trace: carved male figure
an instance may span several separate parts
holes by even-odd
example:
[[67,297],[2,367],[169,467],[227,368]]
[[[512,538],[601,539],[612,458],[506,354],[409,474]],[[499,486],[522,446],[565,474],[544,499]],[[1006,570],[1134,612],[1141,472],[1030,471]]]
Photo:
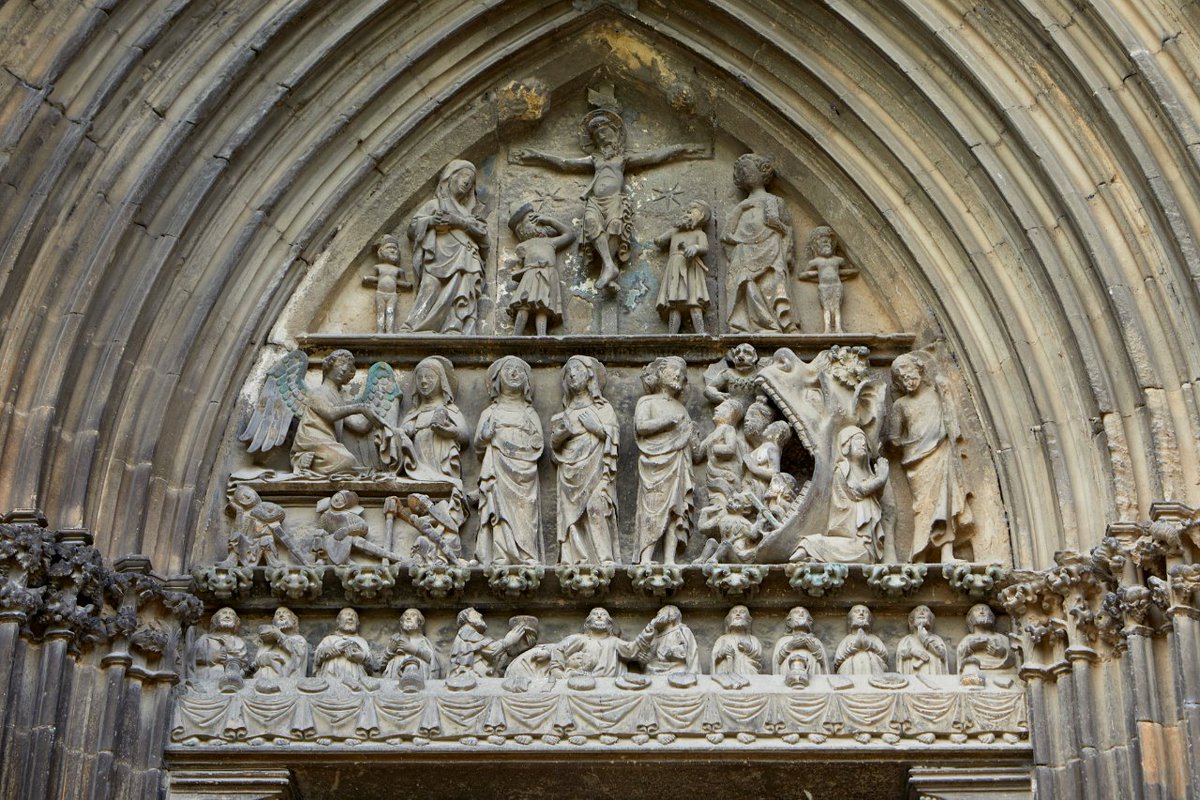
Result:
[[968,612],[966,619],[968,632],[959,643],[956,653],[961,683],[968,686],[981,686],[985,684],[985,672],[1009,669],[1016,665],[1015,654],[1008,636],[996,630],[996,618],[991,608],[985,604],[975,604]]
[[776,643],[772,660],[775,673],[783,676],[785,684],[794,688],[806,688],[812,676],[829,672],[825,645],[812,633],[813,621],[811,613],[805,607],[795,607],[790,610],[785,622],[786,635]]
[[906,473],[913,498],[914,535],[911,561],[954,561],[954,546],[963,544],[970,534],[973,522],[966,485],[957,445],[962,436],[944,377],[936,374],[936,366],[928,353],[910,353],[899,356],[892,364],[892,376],[898,395],[893,405],[890,419],[888,441],[895,450]]
[[744,414],[759,392],[753,381],[757,373],[758,355],[754,347],[747,343],[742,343],[729,350],[724,360],[709,367],[705,374],[705,384],[704,397],[716,405],[729,399],[739,400]]
[[525,616],[516,616],[510,619],[510,630],[501,639],[495,639],[487,635],[487,626],[481,615],[473,608],[466,608],[457,615],[458,631],[452,645],[450,660],[452,676],[473,675],[477,677],[490,677],[502,675],[505,667],[512,658],[535,644],[538,636],[537,618]]
[[398,682],[404,692],[414,692],[423,689],[427,680],[443,677],[443,668],[437,652],[432,642],[425,634],[425,618],[419,610],[411,608],[402,613],[399,632],[392,635],[385,652],[388,659],[384,669],[384,677]]
[[614,409],[603,395],[606,372],[599,362],[589,356],[573,356],[562,369],[563,411],[555,415],[550,421],[550,440],[557,469],[557,540],[560,546],[560,563],[613,563],[620,558],[617,534],[617,509],[616,480],[619,427]]
[[850,631],[842,640],[836,649],[832,665],[833,670],[840,675],[862,675],[881,674],[887,671],[887,649],[879,637],[871,633],[872,615],[869,609],[863,605],[854,605],[848,613],[847,620]]
[[401,331],[475,334],[478,326],[478,301],[483,285],[484,254],[487,246],[487,223],[480,215],[476,193],[476,167],[466,160],[453,160],[442,170],[434,198],[423,205],[412,220],[408,232],[414,247],[412,265],[418,284],[415,298],[407,318],[401,327]]
[[639,451],[639,487],[636,531],[639,562],[652,562],[659,543],[663,544],[663,563],[674,565],[677,549],[687,546],[694,507],[693,448],[695,429],[689,414],[681,399],[687,385],[686,363],[681,357],[661,357],[646,368],[643,381],[648,393],[636,403],[634,419]]
[[786,420],[776,420],[765,427],[758,439],[759,444],[747,453],[744,460],[746,470],[745,475],[747,489],[756,497],[763,498],[771,481],[780,472],[783,448],[792,437],[791,425]]
[[515,204],[509,219],[509,225],[519,241],[516,250],[519,263],[512,276],[519,281],[516,290],[508,306],[508,314],[514,318],[514,333],[519,336],[523,334],[529,317],[533,316],[536,334],[540,336],[546,335],[548,327],[561,323],[563,306],[558,265],[559,253],[571,245],[576,239],[574,231],[560,220],[534,211],[531,202]]
[[752,153],[738,157],[734,167],[734,179],[737,187],[748,195],[730,212],[721,240],[730,247],[728,271],[733,280],[729,324],[732,331],[759,332],[787,332],[793,328],[789,283],[794,246],[790,214],[784,200],[766,190],[774,176],[774,169],[766,158]]
[[586,202],[583,223],[584,237],[600,259],[602,268],[595,287],[601,290],[615,283],[619,275],[618,264],[628,261],[633,222],[633,206],[625,187],[627,171],[657,165],[682,156],[702,156],[708,149],[700,145],[677,145],[642,153],[629,153],[626,149],[626,132],[623,120],[615,109],[615,101],[609,97],[605,107],[592,109],[583,119],[581,143],[586,155],[581,158],[567,158],[531,150],[519,149],[511,151],[510,160],[517,164],[540,164],[562,172],[593,171],[593,177],[580,198]]
[[653,619],[648,623],[635,640],[637,656],[646,674],[659,674],[682,673],[692,675],[700,673],[698,648],[692,631],[683,623],[681,612],[676,606],[667,605],[662,607]]
[[724,516],[728,499],[741,488],[745,466],[738,426],[741,422],[743,410],[739,400],[728,398],[719,404],[713,414],[714,429],[698,446],[698,452],[707,465],[706,476],[707,500],[699,515],[698,528],[705,533],[714,532]]
[[390,234],[386,234],[380,238],[376,245],[377,261],[374,267],[375,274],[364,279],[364,284],[369,285],[373,284],[375,288],[376,329],[378,333],[395,333],[398,290],[412,288],[411,280],[400,263],[401,256],[399,239]]
[[260,691],[274,687],[277,680],[304,677],[307,667],[309,644],[299,630],[299,620],[291,610],[281,606],[274,612],[272,624],[259,626],[258,633],[261,645],[255,656],[256,682]]
[[858,269],[847,264],[843,257],[836,255],[837,237],[831,227],[819,225],[810,233],[808,247],[810,259],[806,271],[798,276],[800,280],[817,281],[819,302],[822,310],[825,333],[842,333],[842,319],[843,281],[858,274]]
[[515,356],[505,356],[492,364],[488,371],[488,385],[493,401],[481,414],[475,438],[475,449],[482,452],[479,480],[480,525],[476,550],[476,558],[483,564],[535,564],[544,562],[540,530],[538,462],[544,449],[544,437],[540,419],[532,404],[531,372],[528,363]]
[[324,533],[314,541],[314,556],[318,563],[341,565],[350,564],[354,555],[358,554],[374,559],[398,562],[404,559],[368,540],[368,524],[361,515],[365,511],[359,503],[357,494],[350,490],[340,490],[331,497],[321,499],[316,506],[319,516],[319,523]]
[[435,501],[420,492],[409,496],[407,506],[400,504],[397,508],[398,514],[417,530],[418,534],[410,553],[417,562],[426,566],[442,565],[465,566],[467,562],[462,557],[463,549],[459,532],[460,524],[452,514],[448,502],[444,500]]
[[908,620],[910,633],[902,638],[897,648],[896,661],[897,671],[903,674],[924,675],[940,675],[949,672],[947,645],[943,639],[932,632],[934,614],[927,606],[919,605],[910,612]]
[[719,675],[724,677],[720,681],[725,688],[741,688],[749,684],[746,676],[758,674],[761,670],[763,648],[760,640],[752,634],[752,618],[747,606],[737,605],[730,610],[725,619],[725,633],[715,641],[712,652],[712,672],[715,680]]
[[276,566],[284,563],[284,559],[280,556],[278,544],[282,543],[286,551],[300,564],[306,563],[284,526],[285,510],[277,504],[262,500],[255,490],[247,486],[238,486],[230,501],[230,507],[234,510],[235,519],[228,541],[228,557],[222,562],[222,566],[256,566],[264,563],[268,566]]
[[625,662],[634,658],[636,654],[636,644],[620,639],[620,630],[606,609],[598,607],[590,611],[584,623],[582,632],[568,636],[557,645],[567,662],[577,665],[579,670],[597,677],[615,677],[628,671]]
[[754,507],[753,498],[749,493],[739,492],[728,497],[725,503],[724,512],[717,524],[716,530],[717,536],[706,541],[705,547],[698,560],[700,562],[725,563],[752,563],[757,546],[762,537],[762,530],[749,517]]
[[243,677],[249,666],[246,642],[240,637],[240,618],[232,608],[224,607],[215,612],[211,618],[208,632],[198,637],[192,646],[193,674],[197,683],[202,686],[219,688],[223,691],[235,691],[243,685]]
[[370,648],[366,639],[359,635],[359,616],[353,608],[343,608],[336,617],[336,629],[321,640],[316,649],[314,659],[315,676],[340,681],[353,691],[366,687],[367,667],[370,656]]
[[680,333],[682,316],[685,312],[690,316],[694,333],[704,334],[704,311],[710,303],[706,282],[707,268],[704,260],[708,250],[708,239],[705,230],[711,218],[711,211],[707,203],[697,200],[689,204],[683,211],[674,228],[660,235],[655,241],[658,246],[668,251],[668,262],[661,280],[656,306],[660,314],[668,318],[668,329],[671,334]]

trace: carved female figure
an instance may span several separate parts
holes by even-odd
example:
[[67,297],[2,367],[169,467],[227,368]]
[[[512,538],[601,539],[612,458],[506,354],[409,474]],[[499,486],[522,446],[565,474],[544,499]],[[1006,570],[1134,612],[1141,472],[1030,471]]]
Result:
[[889,474],[887,459],[879,458],[872,469],[865,432],[857,426],[847,426],[839,431],[836,442],[838,458],[834,468],[827,534],[803,537],[792,556],[793,561],[847,562],[878,563],[883,553],[883,536],[881,495]]
[[840,675],[864,675],[881,674],[887,671],[887,650],[881,639],[871,633],[872,615],[869,609],[863,605],[855,605],[849,610],[847,619],[850,630],[849,634],[841,640],[836,650],[832,665],[834,671]]
[[758,332],[788,332],[793,327],[789,281],[794,245],[790,215],[784,200],[766,190],[775,174],[771,164],[764,156],[745,154],[737,159],[734,168],[734,183],[748,196],[731,211],[721,240],[731,247],[729,258],[729,272],[734,282],[729,322],[731,331]]
[[892,377],[899,395],[893,404],[888,442],[897,452],[908,479],[913,497],[914,533],[911,561],[954,561],[954,545],[960,544],[969,536],[972,520],[967,489],[957,448],[961,433],[944,378],[933,373],[936,367],[927,353],[908,353],[898,357],[892,364]]
[[686,407],[680,399],[687,385],[686,362],[680,357],[657,358],[644,374],[643,381],[648,393],[636,403],[634,419],[639,450],[639,487],[636,532],[640,563],[652,562],[658,543],[663,543],[663,563],[674,564],[677,549],[686,546],[692,524],[694,481],[692,470],[694,426]]
[[477,216],[476,167],[466,160],[454,160],[447,164],[440,175],[434,199],[424,204],[414,217],[408,231],[414,250],[412,262],[418,285],[413,305],[400,330],[405,331],[475,334],[477,327],[477,305],[483,282],[483,251],[486,247],[487,227],[485,220]]
[[300,634],[298,617],[287,607],[280,607],[274,612],[272,624],[261,626],[258,631],[262,644],[255,657],[258,679],[267,681],[299,677],[303,677],[306,671],[309,646],[304,636]]
[[400,631],[392,635],[386,650],[388,660],[384,669],[384,678],[400,681],[401,687],[407,691],[419,690],[426,680],[443,677],[444,671],[437,652],[432,642],[425,634],[425,618],[419,610],[410,607],[401,616]]
[[[448,481],[456,486],[457,494],[461,496],[461,449],[468,441],[468,432],[465,418],[455,403],[456,380],[453,365],[443,356],[430,356],[419,362],[414,371],[410,391],[413,403],[402,419],[402,431],[408,439],[402,442],[404,473],[413,480]],[[455,505],[456,512],[462,511],[461,498]]]
[[619,428],[615,412],[603,395],[606,372],[599,362],[588,356],[573,356],[562,369],[563,411],[551,418],[550,437],[554,460],[558,466],[557,482],[558,536],[561,563],[612,563],[620,557],[617,533],[617,499],[615,486]]
[[494,402],[480,415],[474,447],[483,451],[479,482],[480,525],[476,553],[480,563],[522,564],[542,563],[543,556],[539,525],[538,464],[544,445],[542,426],[532,403],[529,364],[514,356],[505,356],[492,364],[488,371],[488,385]]
[[932,632],[934,614],[927,606],[919,605],[910,612],[908,621],[910,633],[903,638],[898,645],[896,659],[897,671],[904,674],[925,675],[939,675],[948,673],[948,649],[944,640]]
[[353,690],[361,687],[363,679],[367,677],[366,665],[370,655],[369,643],[359,635],[359,618],[355,609],[345,608],[339,612],[336,621],[336,630],[323,638],[316,648],[314,659],[314,671],[316,676],[334,680],[340,680]]

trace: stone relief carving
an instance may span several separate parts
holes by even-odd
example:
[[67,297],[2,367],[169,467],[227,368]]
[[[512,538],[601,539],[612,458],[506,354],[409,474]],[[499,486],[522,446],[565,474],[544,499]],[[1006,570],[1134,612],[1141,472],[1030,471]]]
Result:
[[681,397],[687,386],[686,363],[681,358],[668,356],[656,360],[643,371],[643,383],[646,393],[637,403],[634,416],[639,452],[639,486],[636,528],[638,559],[641,564],[653,561],[658,545],[662,544],[663,564],[675,564],[678,549],[685,546],[689,539],[694,508],[694,480],[692,467],[695,441],[695,427]]
[[285,510],[277,504],[264,501],[254,489],[240,485],[229,502],[235,516],[233,527],[228,540],[228,558],[221,562],[218,566],[233,567],[249,567],[264,564],[269,567],[277,566],[285,562],[279,551],[280,544],[286,553],[301,564],[305,562],[303,555],[284,526]]
[[711,672],[717,682],[729,689],[742,689],[750,684],[746,676],[758,674],[762,667],[763,646],[760,640],[751,633],[752,619],[749,609],[743,605],[737,605],[729,611],[725,619],[725,633],[714,642],[711,655]]
[[949,673],[949,653],[945,640],[933,633],[934,614],[927,606],[919,605],[910,612],[908,621],[910,633],[900,640],[896,653],[896,670],[902,674],[923,675],[940,675]]
[[849,424],[838,433],[836,443],[836,459],[830,503],[830,516],[827,534],[817,534],[802,538],[791,557],[792,561],[808,561],[858,563],[874,563],[883,559],[884,537],[880,496],[888,479],[889,467],[887,460],[880,457],[872,466],[866,435],[861,428]]
[[847,614],[847,622],[850,632],[839,644],[835,652],[832,664],[833,671],[840,675],[879,675],[888,671],[888,652],[881,639],[871,632],[873,618],[870,610],[865,605],[854,605]]
[[898,395],[893,404],[889,421],[888,443],[896,451],[907,476],[912,492],[915,527],[912,561],[954,561],[954,548],[963,544],[970,536],[973,520],[969,502],[971,493],[967,487],[958,450],[962,434],[946,381],[932,355],[925,350],[899,356],[892,365],[893,381]]
[[463,549],[459,531],[460,523],[454,516],[449,503],[445,500],[435,501],[425,494],[415,493],[409,496],[407,505],[397,505],[397,513],[419,533],[410,552],[415,564],[427,567],[442,566],[461,567],[468,563],[463,557]]
[[399,631],[391,636],[385,652],[387,659],[383,674],[385,678],[396,681],[404,692],[414,692],[424,690],[427,680],[444,678],[445,668],[433,643],[425,634],[425,618],[419,610],[411,608],[402,613]]
[[690,628],[683,623],[681,611],[676,606],[668,605],[663,607],[639,634],[635,641],[636,647],[636,658],[647,675],[668,675],[672,679],[672,685],[681,686],[695,685],[695,677],[700,671],[699,653],[695,637]]
[[[350,396],[345,389],[355,375],[354,357],[349,351],[338,349],[326,356],[322,363],[322,382],[317,386],[308,386],[305,381],[308,359],[304,352],[296,350],[290,352],[268,371],[257,406],[239,437],[251,453],[268,451],[287,440],[291,419],[299,417],[291,451],[292,467],[298,472],[327,476],[362,473],[389,463],[391,456],[392,427],[388,421],[389,413],[399,393],[399,384],[391,367],[381,361],[371,364],[362,391]],[[372,463],[367,463],[346,445],[367,436],[376,447]]]
[[261,644],[255,656],[254,663],[256,670],[256,689],[261,692],[279,692],[279,680],[305,677],[309,652],[308,642],[300,632],[299,618],[287,608],[280,606],[275,612],[271,624],[259,626],[258,633]]
[[318,677],[340,682],[352,690],[375,688],[375,683],[367,677],[367,668],[371,654],[370,647],[366,639],[359,635],[359,617],[355,609],[345,608],[338,612],[335,631],[324,637],[317,646],[314,656],[314,674]]
[[475,438],[475,449],[482,452],[479,482],[479,503],[480,525],[476,549],[476,559],[483,564],[538,564],[544,561],[540,529],[538,463],[543,451],[544,437],[540,420],[532,404],[531,372],[528,364],[515,356],[505,356],[488,369],[487,380],[492,402],[480,416]]
[[660,314],[667,318],[669,333],[680,333],[682,317],[685,313],[689,315],[695,334],[705,334],[704,313],[710,302],[706,281],[708,272],[705,260],[708,250],[708,238],[705,230],[711,219],[711,209],[707,203],[697,200],[687,205],[672,229],[665,232],[655,240],[656,246],[668,251],[668,260],[661,280],[656,306]]
[[790,290],[791,268],[794,250],[794,236],[790,214],[783,199],[767,190],[774,177],[774,167],[767,158],[755,154],[744,154],[734,164],[734,183],[748,196],[731,210],[720,238],[729,247],[728,272],[732,287],[728,324],[731,330],[737,332],[788,332],[794,328]]
[[473,608],[467,608],[458,614],[457,621],[459,627],[450,653],[450,681],[456,681],[455,688],[468,689],[475,685],[474,678],[482,678],[500,676],[511,659],[533,646],[537,641],[539,628],[537,618],[528,616],[515,616],[510,619],[510,629],[502,638],[495,639],[487,635],[487,625],[482,616]]
[[959,642],[956,655],[962,684],[970,686],[983,686],[986,682],[986,673],[1013,669],[1017,665],[1014,649],[1008,635],[996,631],[996,615],[987,604],[975,604],[967,613],[966,621],[969,633]]
[[461,449],[470,441],[466,420],[456,403],[457,378],[453,365],[443,356],[429,356],[418,363],[412,375],[410,387],[411,405],[401,420],[401,447],[405,474],[411,479],[421,481],[446,481],[452,484],[454,491],[450,506],[453,515],[460,523],[466,516],[461,467]]
[[826,650],[822,642],[812,633],[813,619],[807,608],[797,607],[790,610],[785,623],[786,635],[780,638],[774,649],[772,660],[774,672],[782,676],[786,685],[798,689],[807,688],[813,675],[825,674],[829,671]]
[[315,541],[313,547],[314,560],[318,563],[341,566],[349,564],[356,558],[396,563],[403,561],[401,557],[368,540],[369,526],[362,516],[363,510],[356,493],[350,490],[340,490],[329,498],[323,498],[317,505],[320,526],[323,532]]
[[471,162],[457,159],[446,164],[439,176],[434,198],[423,205],[411,221],[408,232],[413,245],[412,269],[418,283],[412,307],[400,330],[404,332],[429,332],[473,335],[478,329],[478,302],[483,289],[488,230],[476,194],[476,168]]
[[585,620],[581,633],[569,635],[560,642],[558,646],[571,669],[595,677],[615,677],[625,674],[628,670],[626,662],[633,660],[637,653],[637,643],[622,640],[620,630],[606,609],[598,607],[591,610]]
[[565,223],[551,216],[535,212],[531,202],[516,202],[510,213],[509,225],[519,242],[516,249],[518,264],[511,276],[518,281],[515,292],[508,306],[508,314],[514,318],[514,333],[519,336],[523,334],[529,318],[533,318],[535,331],[538,336],[545,336],[548,329],[561,323],[563,316],[562,288],[558,268],[558,255],[575,241],[577,235]]
[[719,404],[727,400],[735,400],[741,405],[743,415],[759,393],[755,380],[758,371],[759,357],[755,348],[747,343],[741,343],[730,349],[723,360],[712,365],[706,370],[704,396],[712,403]]
[[838,241],[835,232],[829,226],[818,226],[810,232],[808,243],[809,259],[806,270],[797,277],[803,281],[812,281],[818,283],[818,295],[822,313],[825,333],[841,333],[843,329],[842,323],[843,281],[858,274],[858,269],[846,263],[844,258],[836,254]]
[[384,234],[376,244],[377,263],[373,266],[374,274],[363,277],[363,286],[375,289],[375,310],[376,332],[388,334],[395,333],[397,328],[397,307],[399,290],[412,290],[411,280],[407,272],[401,265],[401,245],[398,238],[390,234]]
[[626,191],[627,173],[680,158],[708,156],[709,148],[699,144],[676,145],[639,153],[628,152],[626,128],[611,88],[589,91],[589,102],[595,107],[584,116],[581,125],[580,145],[586,156],[579,158],[568,158],[519,147],[510,151],[509,159],[514,164],[538,165],[562,172],[591,172],[593,177],[580,198],[585,202],[583,230],[589,249],[599,257],[601,269],[595,285],[599,291],[616,284],[620,267],[629,260],[634,211],[632,202]]
[[228,691],[235,691],[242,687],[245,675],[250,669],[246,642],[240,635],[241,620],[234,609],[225,607],[215,612],[211,618],[208,632],[201,635],[194,642],[192,648],[193,679],[201,686]]
[[603,564],[620,561],[620,553],[617,529],[617,506],[616,481],[619,435],[619,427],[615,412],[603,394],[607,374],[603,365],[589,356],[575,356],[568,360],[562,371],[563,411],[555,415],[550,421],[550,440],[557,471],[557,490],[559,560],[563,563]]

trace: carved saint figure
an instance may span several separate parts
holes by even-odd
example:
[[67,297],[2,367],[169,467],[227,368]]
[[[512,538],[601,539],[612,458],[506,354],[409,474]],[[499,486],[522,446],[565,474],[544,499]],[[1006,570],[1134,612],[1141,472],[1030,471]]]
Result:
[[669,356],[656,359],[643,372],[643,382],[647,393],[636,403],[634,419],[639,451],[639,489],[636,527],[638,558],[641,563],[650,563],[660,542],[663,546],[663,563],[675,564],[676,550],[687,546],[694,506],[693,449],[695,429],[687,409],[680,399],[687,386],[686,362],[682,358]]
[[375,287],[376,331],[379,333],[395,333],[398,289],[411,289],[412,285],[407,273],[400,264],[401,255],[399,239],[391,234],[386,234],[380,238],[376,245],[376,251],[378,260],[374,267],[375,274],[364,278],[364,285]]
[[711,218],[711,210],[707,203],[697,200],[686,206],[674,227],[655,239],[658,246],[668,251],[668,261],[661,281],[656,306],[660,314],[668,318],[668,329],[671,334],[680,333],[683,312],[689,314],[695,334],[704,334],[704,312],[710,301],[706,281],[708,271],[704,260],[708,250],[708,239],[705,230]]
[[[746,409],[739,434],[740,438],[740,448],[743,453],[744,481],[745,488],[757,497],[761,497],[772,476],[779,472],[779,464],[782,453],[782,438],[777,443],[768,443],[765,436],[766,430],[772,424],[783,420],[777,420],[775,411],[766,398],[760,395],[755,398]],[[776,437],[783,437],[784,433],[778,426],[775,431]]]
[[493,401],[480,416],[475,439],[475,449],[483,451],[479,480],[480,527],[477,541],[476,556],[481,563],[518,564],[542,563],[544,559],[540,530],[538,462],[543,452],[544,438],[540,419],[532,404],[531,374],[529,364],[515,356],[505,356],[492,364],[488,371],[488,385]]
[[832,668],[838,675],[864,675],[881,674],[887,671],[887,650],[881,639],[870,632],[872,621],[872,614],[865,605],[855,605],[849,610],[847,619],[850,632],[839,644],[835,652]]
[[255,490],[247,486],[238,486],[229,503],[235,515],[233,528],[228,539],[228,557],[222,562],[223,566],[257,566],[264,563],[268,566],[275,566],[285,563],[278,550],[278,544],[282,543],[286,551],[300,564],[306,563],[284,526],[285,510],[277,504],[262,500]]
[[725,633],[716,640],[713,646],[711,670],[715,680],[719,675],[724,677],[718,681],[726,688],[742,688],[750,683],[745,677],[761,672],[763,648],[760,640],[752,634],[752,618],[747,606],[737,605],[730,610],[725,619]]
[[728,398],[719,404],[713,414],[714,430],[699,443],[698,452],[707,463],[706,476],[707,500],[699,515],[698,527],[702,532],[711,534],[719,525],[726,512],[727,500],[742,487],[745,466],[738,426],[742,420],[743,409],[738,399]]
[[967,686],[985,686],[985,672],[1010,669],[1016,665],[1015,654],[1008,636],[996,630],[996,618],[991,608],[985,604],[975,604],[968,612],[966,619],[968,632],[959,643],[956,651],[961,683]]
[[744,154],[737,159],[734,166],[735,185],[748,196],[731,211],[725,226],[722,241],[730,246],[728,271],[734,282],[729,318],[730,330],[737,332],[789,332],[793,327],[789,282],[794,245],[790,214],[783,199],[766,191],[775,173],[770,161],[760,155]]
[[261,645],[255,656],[257,682],[260,688],[269,687],[277,680],[304,677],[307,667],[309,644],[299,630],[299,620],[291,610],[285,607],[278,607],[275,612],[271,624],[259,626],[258,633]]
[[606,371],[595,358],[573,355],[562,369],[563,410],[550,420],[550,438],[554,461],[557,465],[557,540],[560,546],[560,563],[614,563],[620,556],[618,541],[616,481],[619,425],[613,408],[603,395]]
[[327,476],[365,472],[369,468],[342,442],[345,435],[374,436],[382,464],[388,463],[393,434],[388,415],[399,393],[399,385],[391,366],[378,361],[369,368],[363,390],[356,397],[346,397],[343,391],[355,375],[354,357],[349,351],[338,349],[322,360],[322,383],[315,387],[305,385],[308,356],[301,350],[291,351],[269,370],[256,408],[239,437],[250,453],[267,451],[286,441],[292,416],[300,417],[290,454],[293,469]]
[[695,638],[690,628],[683,623],[681,612],[676,606],[668,605],[662,607],[652,620],[648,623],[635,640],[637,656],[646,674],[659,674],[682,673],[693,675],[700,673],[699,655]]
[[969,538],[973,521],[957,444],[962,438],[957,417],[944,376],[938,375],[936,366],[927,352],[902,354],[892,364],[892,376],[898,395],[893,404],[889,425],[888,442],[895,450],[906,473],[913,498],[914,536],[911,560],[915,562],[934,561],[950,562],[954,560],[954,548]]
[[410,607],[401,615],[400,631],[392,635],[385,652],[388,659],[383,672],[385,678],[398,681],[402,690],[407,692],[418,691],[424,687],[426,681],[443,677],[443,668],[434,644],[425,634],[425,618],[419,610]]
[[420,361],[413,372],[410,389],[412,404],[401,420],[402,431],[408,439],[402,441],[405,474],[415,481],[448,481],[455,486],[455,497],[452,505],[456,517],[465,519],[465,507],[462,500],[461,449],[470,440],[465,418],[455,401],[457,382],[453,366],[445,357],[434,355]]
[[858,269],[849,265],[842,256],[836,255],[837,237],[831,227],[819,226],[811,231],[808,242],[809,260],[805,271],[798,276],[800,280],[817,282],[819,303],[822,310],[825,333],[842,333],[841,313],[843,294],[842,282],[858,274]]
[[235,691],[243,685],[243,677],[249,666],[246,643],[240,636],[240,618],[232,608],[225,607],[212,614],[208,632],[198,637],[192,647],[195,683],[208,688],[218,687],[223,691]]
[[884,551],[881,498],[889,473],[889,465],[886,459],[880,457],[872,468],[866,434],[859,427],[851,425],[839,431],[836,442],[838,458],[834,468],[827,534],[802,538],[791,557],[792,561],[809,561],[857,563],[874,563],[880,561]]
[[510,161],[517,164],[539,164],[563,172],[593,172],[593,177],[581,196],[585,203],[583,230],[587,242],[600,259],[602,268],[596,283],[597,290],[615,285],[619,274],[618,264],[628,261],[633,225],[633,204],[625,190],[626,172],[652,166],[684,156],[704,156],[709,149],[701,145],[676,145],[642,153],[629,153],[626,149],[626,130],[621,116],[617,113],[615,99],[610,96],[600,98],[603,107],[595,108],[583,118],[580,143],[586,155],[581,158],[566,158],[533,150],[515,149],[510,153]]
[[828,673],[828,661],[824,644],[812,633],[813,619],[811,613],[805,607],[795,607],[790,610],[785,622],[786,635],[776,643],[772,660],[775,673],[783,676],[785,684],[794,688],[807,688],[812,675]]
[[705,373],[705,386],[704,395],[711,403],[718,404],[729,399],[736,399],[741,403],[743,413],[747,410],[757,395],[759,390],[754,381],[759,360],[757,352],[753,346],[747,343],[742,343],[729,350],[724,360],[709,367]]
[[559,253],[571,245],[576,239],[574,231],[562,221],[534,211],[531,202],[515,203],[508,223],[519,241],[517,248],[518,265],[512,276],[518,283],[515,293],[508,306],[508,314],[514,318],[514,334],[521,336],[531,314],[534,318],[536,335],[545,336],[549,327],[562,323],[562,299],[558,263]]
[[753,496],[745,492],[740,492],[729,496],[716,527],[717,536],[706,541],[704,549],[697,562],[725,563],[730,564],[753,563],[755,551],[762,537],[762,531],[749,517],[754,508]]
[[897,647],[896,664],[897,671],[903,674],[924,675],[941,675],[949,672],[947,645],[943,639],[932,632],[934,614],[926,605],[919,605],[910,612],[908,620],[910,633],[901,640]]
[[397,513],[419,533],[410,552],[418,563],[427,566],[442,565],[465,566],[467,562],[462,557],[462,545],[459,532],[460,522],[453,516],[449,503],[445,500],[434,501],[425,494],[415,493],[409,496],[407,505],[397,505]]
[[353,690],[361,689],[367,676],[367,664],[370,657],[369,643],[359,633],[359,618],[355,609],[345,608],[337,614],[335,631],[322,638],[316,649],[314,659],[315,676],[340,681]]
[[411,221],[408,232],[414,247],[412,266],[418,283],[413,305],[400,330],[408,332],[475,334],[478,326],[478,301],[483,285],[484,254],[487,244],[487,223],[480,215],[476,192],[476,167],[466,160],[453,160],[443,167],[434,198],[423,205]]
[[452,676],[496,677],[502,675],[509,661],[535,644],[538,636],[538,622],[536,618],[527,616],[515,616],[510,619],[510,629],[504,637],[495,639],[487,635],[487,624],[475,608],[466,608],[457,615],[458,631],[452,645],[450,659]]
[[627,669],[625,662],[634,658],[636,654],[636,644],[621,639],[619,628],[606,609],[598,607],[590,611],[584,623],[582,632],[568,636],[559,643],[558,647],[566,661],[580,671],[596,677],[615,677],[626,673]]

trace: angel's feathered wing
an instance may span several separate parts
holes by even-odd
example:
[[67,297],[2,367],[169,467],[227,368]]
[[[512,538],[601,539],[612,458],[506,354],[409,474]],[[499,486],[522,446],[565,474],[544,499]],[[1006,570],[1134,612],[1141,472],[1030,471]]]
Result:
[[375,362],[368,369],[366,382],[362,391],[358,398],[358,402],[367,404],[374,412],[377,419],[386,419],[388,414],[396,400],[400,395],[400,383],[392,367],[383,362]]
[[239,435],[239,439],[247,444],[249,452],[264,452],[281,444],[286,440],[292,419],[301,413],[304,405],[306,389],[304,381],[308,360],[304,351],[294,350],[284,356],[268,373],[257,404],[246,425]]

